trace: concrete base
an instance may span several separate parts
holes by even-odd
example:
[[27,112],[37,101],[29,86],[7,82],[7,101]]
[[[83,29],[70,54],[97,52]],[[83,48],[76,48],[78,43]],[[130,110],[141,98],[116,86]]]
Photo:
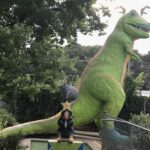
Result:
[[74,141],[74,143],[73,144],[69,144],[69,143],[64,141],[64,142],[59,143],[55,140],[41,141],[37,140],[39,141],[35,140],[31,140],[31,150],[91,150],[91,148],[86,144],[81,141]]

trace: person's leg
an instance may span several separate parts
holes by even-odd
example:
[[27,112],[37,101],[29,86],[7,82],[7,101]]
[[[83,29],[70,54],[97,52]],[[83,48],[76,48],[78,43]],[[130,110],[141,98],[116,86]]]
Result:
[[70,132],[69,136],[69,140],[68,138],[69,143],[73,143],[74,139],[74,130],[75,129],[71,128],[69,134]]
[[62,141],[61,132],[60,128],[59,130],[58,128],[58,137],[57,141],[60,142]]

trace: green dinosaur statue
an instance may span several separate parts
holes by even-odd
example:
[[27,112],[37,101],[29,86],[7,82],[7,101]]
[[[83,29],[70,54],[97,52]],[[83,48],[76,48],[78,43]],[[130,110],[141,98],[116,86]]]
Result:
[[[121,17],[112,33],[108,38],[106,42],[101,51],[99,51],[89,63],[86,67],[81,76],[80,80],[78,84],[79,94],[78,100],[70,106],[73,113],[74,119],[74,126],[81,126],[86,124],[96,119],[96,122],[99,127],[101,121],[100,117],[103,112],[106,112],[111,115],[115,117],[119,114],[120,110],[121,110],[125,100],[125,94],[123,88],[123,82],[125,77],[127,65],[130,58],[130,56],[134,57],[140,61],[141,61],[139,57],[132,51],[133,45],[134,40],[142,38],[148,38],[149,36],[148,32],[150,31],[150,25],[140,16],[138,14],[134,9],[128,13],[122,17]],[[52,133],[56,133],[58,116],[60,116],[60,112],[57,114],[47,119],[40,120],[26,123],[7,128],[1,131],[0,132],[0,137],[4,138],[8,136],[19,134],[24,135],[39,134]],[[70,104],[65,102],[64,107],[68,107]]]

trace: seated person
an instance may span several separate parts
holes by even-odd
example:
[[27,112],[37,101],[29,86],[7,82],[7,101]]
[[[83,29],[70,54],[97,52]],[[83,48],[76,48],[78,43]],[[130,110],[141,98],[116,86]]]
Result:
[[58,121],[58,127],[59,125],[58,132],[58,142],[61,142],[62,140],[62,138],[68,138],[68,142],[71,143],[73,142],[73,140],[74,131],[73,127],[72,112],[67,109],[63,111],[62,111],[61,115]]

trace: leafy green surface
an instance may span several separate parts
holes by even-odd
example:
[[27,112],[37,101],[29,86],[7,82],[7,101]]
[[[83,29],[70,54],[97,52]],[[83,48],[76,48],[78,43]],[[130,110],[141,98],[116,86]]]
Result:
[[[100,18],[97,13],[97,10],[92,7],[92,5],[97,1],[95,0],[83,0],[85,1],[77,0],[66,0],[62,1],[54,0],[25,0],[27,1],[21,0],[18,1],[14,0],[9,1],[7,0],[1,0],[0,3],[1,8],[0,9],[0,17],[1,21],[0,24],[6,26],[12,26],[17,22],[22,23],[33,28],[33,37],[34,37],[38,40],[40,40],[48,36],[58,43],[63,43],[65,38],[70,44],[77,36],[77,31],[84,32],[82,33],[87,33],[91,32],[95,30],[102,34],[103,30],[106,26],[106,24],[102,22]],[[105,13],[105,12],[109,12],[106,10],[102,13],[106,15],[106,16],[110,15],[109,13]]]
[[[135,131],[134,131],[137,137],[138,136],[139,136],[139,140],[141,144],[140,143],[140,148],[144,150],[145,148],[145,150],[149,148],[150,146],[150,131],[147,131],[143,129],[136,129],[135,127]],[[131,119],[130,121],[136,124],[146,128],[149,129],[150,129],[150,114],[145,114],[142,112],[141,111],[140,115],[132,115]],[[140,137],[139,134],[139,130],[140,132]]]
[[[81,144],[82,143],[76,143],[70,144],[67,142],[58,143],[56,142],[57,143],[51,142],[50,143],[50,144],[54,150],[78,150],[78,149]],[[44,142],[36,141],[32,141],[31,146],[31,150],[47,150],[48,146],[48,142],[42,141]],[[89,146],[86,144],[83,145],[83,150],[91,150]]]
[[0,109],[0,130],[10,126],[13,126],[16,122],[16,121],[12,114],[8,113],[5,109]]

